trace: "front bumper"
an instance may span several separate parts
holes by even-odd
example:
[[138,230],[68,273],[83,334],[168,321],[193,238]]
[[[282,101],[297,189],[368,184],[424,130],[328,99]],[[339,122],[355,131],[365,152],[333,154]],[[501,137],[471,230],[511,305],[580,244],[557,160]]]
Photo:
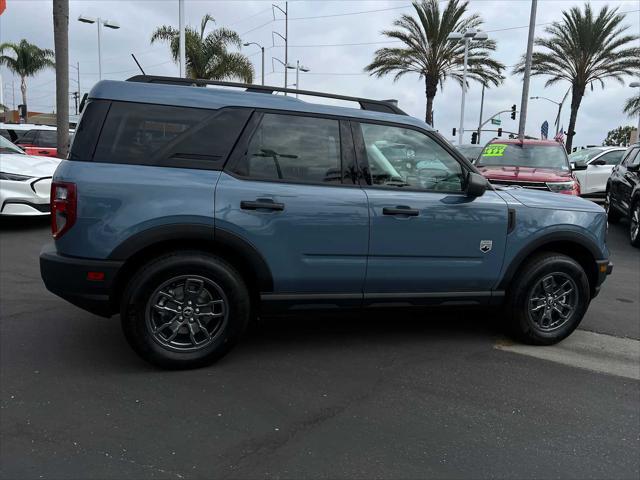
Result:
[[0,181],[0,215],[26,216],[35,216],[48,215],[50,212],[50,199],[51,177],[38,178],[29,182],[4,180]]
[[613,264],[610,260],[607,259],[603,260],[596,260],[597,270],[597,279],[594,293],[593,297],[597,296],[600,290],[601,285],[605,281],[606,277],[612,273],[613,268]]
[[48,290],[75,305],[94,314],[109,317],[117,311],[113,294],[116,277],[124,262],[107,260],[98,260],[63,256],[57,253],[53,242],[43,247],[40,256],[40,264],[41,276]]

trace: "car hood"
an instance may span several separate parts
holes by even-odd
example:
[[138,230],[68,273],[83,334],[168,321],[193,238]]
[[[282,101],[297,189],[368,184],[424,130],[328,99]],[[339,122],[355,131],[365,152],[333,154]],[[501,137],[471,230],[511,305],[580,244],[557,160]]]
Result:
[[514,187],[497,188],[499,193],[503,196],[507,194],[527,207],[542,208],[557,210],[574,210],[604,213],[604,209],[598,205],[590,201],[574,195],[567,195],[543,191]]
[[570,181],[572,178],[571,172],[567,170],[544,168],[538,168],[515,166],[499,166],[484,165],[476,167],[488,180],[506,180],[536,182],[557,182]]
[[56,158],[38,156],[34,156],[18,154],[0,154],[0,172],[31,176],[34,177],[52,177],[61,160]]

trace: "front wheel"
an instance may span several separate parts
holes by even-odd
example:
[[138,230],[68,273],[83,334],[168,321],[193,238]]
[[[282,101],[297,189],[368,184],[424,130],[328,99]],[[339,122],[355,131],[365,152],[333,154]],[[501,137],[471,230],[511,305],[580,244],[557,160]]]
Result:
[[237,341],[246,328],[250,314],[250,303],[248,291],[239,273],[222,259],[205,253],[193,251],[168,254],[153,261],[141,269],[130,282],[123,297],[121,312],[122,329],[129,343],[138,354],[149,362],[164,368],[192,368],[209,364],[226,354]]
[[630,240],[631,244],[635,247],[640,248],[640,200],[636,200],[635,204],[634,204],[630,210]]
[[535,256],[525,264],[516,277],[509,292],[507,307],[508,327],[513,336],[527,344],[550,345],[561,341],[573,332],[582,320],[590,301],[590,293],[588,279],[580,264],[568,256],[550,252]]

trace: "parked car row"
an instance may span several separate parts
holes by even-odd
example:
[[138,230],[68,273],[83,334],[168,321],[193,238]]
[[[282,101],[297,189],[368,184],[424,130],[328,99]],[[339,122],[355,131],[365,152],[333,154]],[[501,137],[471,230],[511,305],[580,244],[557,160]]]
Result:
[[493,185],[508,185],[580,196],[596,201],[603,200],[609,221],[613,223],[624,217],[629,217],[629,231],[631,244],[640,248],[640,147],[636,144],[629,147],[592,147],[580,150],[567,156],[562,144],[554,141],[502,139],[493,139],[486,146],[474,145],[462,145],[458,148],[483,174]]
[[[0,123],[0,135],[25,151],[28,155],[52,157],[57,157],[57,128],[49,125],[25,124],[20,124]],[[73,134],[72,129],[69,134]]]

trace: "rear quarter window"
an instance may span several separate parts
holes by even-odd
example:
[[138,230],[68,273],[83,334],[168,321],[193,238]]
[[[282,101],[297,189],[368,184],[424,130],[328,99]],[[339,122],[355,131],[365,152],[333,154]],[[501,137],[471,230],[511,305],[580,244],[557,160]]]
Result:
[[103,125],[92,161],[108,163],[122,163],[183,168],[210,169],[217,170],[223,167],[224,162],[251,113],[249,109],[230,109],[213,110],[160,105],[153,105],[122,102],[112,102]]

